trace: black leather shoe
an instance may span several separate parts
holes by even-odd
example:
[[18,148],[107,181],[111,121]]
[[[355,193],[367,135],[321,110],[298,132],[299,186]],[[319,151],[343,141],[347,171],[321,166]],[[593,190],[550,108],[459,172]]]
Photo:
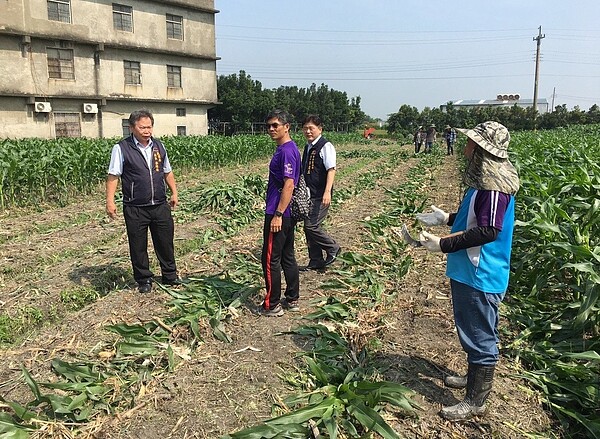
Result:
[[184,284],[182,280],[179,278],[172,279],[168,279],[162,278],[161,282],[163,285],[174,286],[180,286]]
[[320,265],[312,264],[307,264],[309,265],[299,268],[299,271],[304,272],[306,272],[312,270],[318,270],[323,268],[324,266],[324,264]]
[[151,292],[152,288],[152,283],[150,282],[143,282],[138,284],[138,291],[141,293],[147,293]]
[[324,263],[324,266],[328,266],[332,264],[337,258],[341,252],[342,250],[340,246],[334,255],[328,255]]

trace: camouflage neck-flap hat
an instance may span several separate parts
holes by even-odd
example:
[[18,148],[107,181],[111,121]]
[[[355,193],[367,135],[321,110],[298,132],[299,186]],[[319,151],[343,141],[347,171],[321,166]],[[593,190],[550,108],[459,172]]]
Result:
[[492,121],[488,121],[478,125],[472,129],[456,129],[470,138],[482,148],[498,158],[504,159],[508,157],[508,147],[510,140],[510,134],[506,127],[497,122]]

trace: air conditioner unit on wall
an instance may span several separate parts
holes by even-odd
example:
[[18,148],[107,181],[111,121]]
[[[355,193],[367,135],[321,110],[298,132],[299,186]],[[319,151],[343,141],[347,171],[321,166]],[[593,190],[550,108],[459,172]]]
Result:
[[52,108],[50,102],[34,102],[34,111],[40,113],[48,113],[52,111]]
[[95,103],[84,103],[83,106],[83,112],[89,114],[93,114],[98,113],[98,105]]

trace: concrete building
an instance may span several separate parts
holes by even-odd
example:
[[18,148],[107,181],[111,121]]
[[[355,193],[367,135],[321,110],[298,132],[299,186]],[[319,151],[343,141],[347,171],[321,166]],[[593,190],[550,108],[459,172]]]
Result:
[[[516,94],[498,94],[496,99],[468,100],[461,100],[451,101],[454,108],[473,108],[490,106],[497,107],[511,107],[515,105],[524,108],[529,108],[533,106],[533,99],[521,99],[520,95],[515,93]],[[549,102],[544,98],[538,99],[537,104],[538,113],[547,113],[549,110]],[[445,104],[440,107],[442,111],[446,111],[447,104]]]
[[214,0],[44,0],[0,0],[0,138],[42,137],[117,137],[128,133],[127,118],[134,109],[147,108],[155,114],[155,135],[202,135],[208,132],[207,110],[217,104],[215,29]]

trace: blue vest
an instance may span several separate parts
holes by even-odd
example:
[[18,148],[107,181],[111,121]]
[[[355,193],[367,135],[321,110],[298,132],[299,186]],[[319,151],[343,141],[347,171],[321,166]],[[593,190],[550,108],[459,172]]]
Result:
[[[505,293],[508,286],[510,267],[510,260],[514,222],[514,196],[511,196],[504,218],[504,222],[496,240],[487,244],[457,251],[447,255],[447,268],[446,273],[449,278],[470,286],[486,293]],[[477,226],[474,209],[475,198],[477,193],[477,189],[469,188],[462,201],[453,224],[452,232],[464,231]]]
[[166,187],[164,179],[164,162],[166,155],[166,151],[162,143],[153,137],[151,168],[150,170],[143,154],[136,145],[132,135],[123,139],[119,143],[123,158],[123,170],[121,178],[124,205],[136,206],[140,207],[161,204],[167,202]]

